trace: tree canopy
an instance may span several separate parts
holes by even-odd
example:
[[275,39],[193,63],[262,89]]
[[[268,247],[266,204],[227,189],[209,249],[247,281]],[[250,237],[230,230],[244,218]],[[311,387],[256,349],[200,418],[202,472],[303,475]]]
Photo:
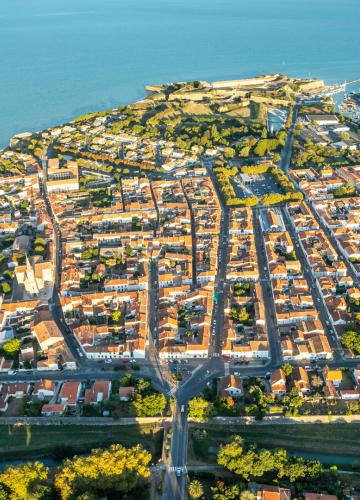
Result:
[[204,493],[204,489],[200,481],[196,480],[194,480],[190,482],[188,487],[188,491],[190,498],[194,499],[198,499],[202,497]]
[[208,401],[201,397],[195,397],[189,401],[189,417],[196,421],[203,421],[207,420],[213,416],[214,412],[214,408],[212,403]]
[[48,477],[48,469],[41,462],[34,462],[23,465],[8,467],[4,472],[0,473],[0,499],[18,500],[22,500],[30,498],[34,500],[42,498],[43,495],[46,488],[46,481]]
[[14,338],[5,342],[2,346],[4,353],[10,356],[14,355],[19,351],[22,344],[21,340]]
[[[151,460],[151,454],[138,445],[128,449],[116,443],[106,450],[94,449],[88,457],[76,457],[66,460],[61,467],[55,477],[54,484],[62,500],[74,500],[80,498],[80,495],[86,495],[96,492],[103,494],[109,491],[121,493],[126,493],[132,490],[140,484],[140,482],[150,476],[149,464]],[[86,496],[81,498],[89,498]]]
[[360,353],[360,333],[354,330],[349,330],[345,331],[341,338],[341,344],[348,349],[353,350],[357,353]]
[[162,414],[165,408],[166,404],[166,399],[164,395],[159,393],[154,393],[144,396],[144,397],[139,394],[138,393],[133,404],[135,408],[137,416],[142,417],[153,417]]
[[239,436],[234,436],[231,442],[220,447],[218,455],[218,463],[231,471],[247,480],[255,478],[260,478],[267,474],[271,473],[276,477],[280,479],[285,478],[292,482],[302,479],[313,479],[319,476],[323,470],[322,465],[317,461],[307,461],[300,457],[293,456],[289,458],[286,451],[282,449],[272,450],[262,449],[258,450],[256,446],[251,446],[246,450],[243,439]]

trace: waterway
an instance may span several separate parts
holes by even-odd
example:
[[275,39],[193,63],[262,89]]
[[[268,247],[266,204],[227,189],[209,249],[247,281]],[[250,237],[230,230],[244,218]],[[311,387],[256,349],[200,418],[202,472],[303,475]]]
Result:
[[[304,459],[313,460],[317,460],[324,464],[325,468],[334,465],[336,465],[340,471],[342,466],[346,466],[348,468],[353,466],[360,467],[360,457],[357,456],[330,454],[313,453],[298,451],[291,451],[289,454],[303,457]],[[54,458],[48,457],[30,458],[26,459],[8,460],[0,461],[0,472],[11,466],[17,466],[22,465],[30,461],[38,460],[48,467],[56,467],[61,465],[62,461]],[[84,454],[79,456],[85,456]]]
[[246,77],[260,74],[280,72],[295,76],[316,76],[333,83],[360,78],[360,4],[358,0],[201,0],[32,0],[1,0],[0,19],[0,146],[4,146],[14,133],[28,130],[33,131],[65,121],[76,115],[133,101],[143,96],[145,84],[196,79],[214,80]]

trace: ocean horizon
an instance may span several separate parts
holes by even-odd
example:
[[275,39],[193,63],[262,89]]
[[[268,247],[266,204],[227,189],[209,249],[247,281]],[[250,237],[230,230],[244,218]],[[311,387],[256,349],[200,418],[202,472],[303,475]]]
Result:
[[356,0],[318,0],[314,2],[307,0],[241,0],[227,0],[221,3],[214,0],[154,0],[150,2],[142,0],[63,0],[55,3],[44,0],[2,0],[0,19],[0,44],[2,48],[0,116],[0,147],[4,147],[15,133],[39,130],[62,123],[87,112],[106,109],[138,100],[146,94],[145,85],[198,79],[211,81],[242,78],[269,73],[284,73],[293,77],[313,77],[324,79],[326,83],[338,83],[360,78],[360,31],[358,27],[360,16],[360,2]]

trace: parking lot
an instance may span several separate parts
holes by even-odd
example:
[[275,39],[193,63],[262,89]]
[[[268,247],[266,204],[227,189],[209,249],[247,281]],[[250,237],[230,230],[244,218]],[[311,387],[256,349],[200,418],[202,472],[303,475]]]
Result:
[[269,173],[258,175],[247,175],[247,178],[251,178],[251,181],[246,181],[245,185],[247,189],[248,189],[255,195],[259,198],[262,198],[265,194],[272,193],[282,193],[282,191],[274,177]]

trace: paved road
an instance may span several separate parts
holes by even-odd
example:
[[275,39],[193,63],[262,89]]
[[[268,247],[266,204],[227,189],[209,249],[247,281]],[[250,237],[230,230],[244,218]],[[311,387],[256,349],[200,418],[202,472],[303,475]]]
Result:
[[[340,245],[338,241],[335,237],[332,231],[327,226],[323,221],[318,214],[311,201],[309,201],[308,204],[311,211],[314,217],[322,229],[333,246],[337,251],[339,255],[344,256]],[[360,287],[360,279],[356,274],[346,258],[342,259],[347,267],[348,274],[353,280],[355,286]]]
[[188,421],[186,409],[180,403],[176,402],[174,410],[173,427],[172,438],[171,442],[170,461],[167,467],[163,495],[163,500],[183,500],[185,497],[186,475],[187,446],[188,436]]
[[217,300],[214,305],[211,328],[211,342],[209,348],[209,357],[214,355],[218,357],[221,353],[222,345],[222,340],[221,336],[223,328],[224,318],[224,309],[226,289],[226,275],[228,252],[229,218],[230,213],[229,209],[224,202],[222,195],[219,189],[212,170],[212,162],[204,161],[204,164],[211,179],[221,205],[221,218],[220,223],[219,238],[217,272],[215,279],[215,291],[217,294]]
[[292,121],[290,126],[288,135],[281,155],[281,159],[279,167],[287,173],[289,168],[290,163],[292,154],[292,148],[294,137],[294,131],[297,123],[299,107],[301,103],[300,100],[297,99],[293,108],[293,112]]
[[261,209],[253,209],[254,225],[254,232],[258,261],[260,282],[262,287],[267,329],[270,351],[270,361],[267,363],[266,368],[262,368],[263,372],[279,367],[282,363],[283,358],[276,318],[275,309],[267,260],[263,235],[260,223]]
[[196,248],[196,236],[195,223],[194,210],[191,202],[183,185],[183,181],[181,178],[180,182],[183,190],[184,195],[189,207],[191,220],[191,225],[192,247],[192,287],[196,289],[197,283],[197,271]]
[[[297,232],[296,231],[286,208],[282,206],[282,212],[283,218],[286,228],[295,244],[295,248],[296,254],[302,265],[302,272],[308,283],[315,307],[319,314],[320,319],[325,328],[326,334],[333,352],[335,362],[343,362],[343,352],[340,343],[337,338],[336,332],[331,325],[330,316],[317,286],[317,281],[307,261],[305,253],[300,244],[300,240]],[[325,325],[328,325],[326,329]]]

